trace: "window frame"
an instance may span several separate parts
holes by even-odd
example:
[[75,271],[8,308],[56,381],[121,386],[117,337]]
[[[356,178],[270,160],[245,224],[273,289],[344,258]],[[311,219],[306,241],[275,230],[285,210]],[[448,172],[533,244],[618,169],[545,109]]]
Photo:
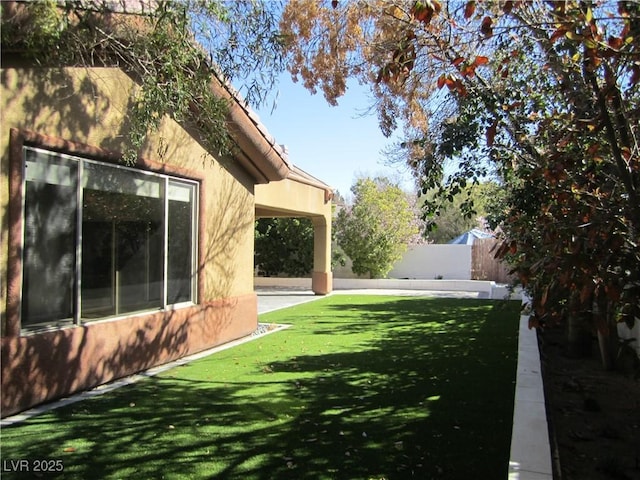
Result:
[[[201,212],[204,179],[200,174],[170,165],[140,159],[135,168],[119,164],[120,156],[102,149],[12,128],[10,133],[9,192],[9,254],[7,268],[7,301],[4,337],[79,326],[100,321],[118,319],[197,305],[201,294],[202,282],[200,272]],[[150,176],[156,179],[161,178],[166,190],[164,197],[162,300],[159,308],[139,310],[96,318],[82,318],[81,311],[82,260],[81,229],[76,231],[76,265],[74,277],[74,312],[72,321],[61,324],[55,320],[46,324],[22,325],[22,305],[24,261],[25,204],[26,183],[25,166],[25,149],[39,151],[46,155],[62,156],[77,162],[80,180],[83,162],[90,162],[108,167]],[[168,246],[166,242],[168,233],[168,186],[173,182],[187,186],[191,192],[191,248],[190,283],[191,299],[169,305],[167,294],[168,285],[167,268]],[[78,209],[77,222],[80,227],[82,222],[82,206]],[[78,196],[82,196],[82,182],[78,186]]]

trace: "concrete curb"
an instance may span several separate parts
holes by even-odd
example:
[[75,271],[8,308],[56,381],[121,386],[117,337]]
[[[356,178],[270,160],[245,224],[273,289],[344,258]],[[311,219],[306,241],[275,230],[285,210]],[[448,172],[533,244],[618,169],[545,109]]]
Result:
[[[365,279],[333,278],[333,291],[348,290],[407,290],[424,291],[473,292],[477,293],[479,298],[504,299],[508,297],[512,299],[521,299],[520,291],[510,292],[507,286],[492,281],[455,279],[451,280],[403,279]],[[306,278],[255,277],[254,278],[254,287],[259,288],[302,289],[311,290],[311,278]]]
[[518,354],[511,448],[508,475],[508,480],[553,480],[553,475],[548,427],[538,344],[536,331],[528,328],[529,315],[522,315],[520,319]]

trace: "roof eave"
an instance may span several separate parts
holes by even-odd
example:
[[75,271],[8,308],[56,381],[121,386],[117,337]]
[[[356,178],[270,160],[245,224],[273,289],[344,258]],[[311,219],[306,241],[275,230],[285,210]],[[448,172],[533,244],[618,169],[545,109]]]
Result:
[[244,155],[236,155],[237,160],[255,179],[257,183],[266,183],[287,178],[292,173],[284,151],[273,140],[269,138],[259,120],[252,118],[252,112],[234,92],[218,78],[214,74],[212,78],[211,87],[214,93],[218,96],[229,100],[228,118],[229,122],[229,133]]

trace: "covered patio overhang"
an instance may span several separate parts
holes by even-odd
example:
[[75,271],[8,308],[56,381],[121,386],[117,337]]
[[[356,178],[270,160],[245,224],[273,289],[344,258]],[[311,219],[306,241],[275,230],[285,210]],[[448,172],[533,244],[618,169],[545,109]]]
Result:
[[333,194],[332,188],[295,166],[291,166],[288,176],[284,179],[263,184],[256,185],[255,190],[256,218],[289,217],[303,217],[311,219],[314,229],[314,259],[312,275],[312,289],[315,294],[324,295],[332,292],[331,251],[331,229],[332,207],[331,201]]

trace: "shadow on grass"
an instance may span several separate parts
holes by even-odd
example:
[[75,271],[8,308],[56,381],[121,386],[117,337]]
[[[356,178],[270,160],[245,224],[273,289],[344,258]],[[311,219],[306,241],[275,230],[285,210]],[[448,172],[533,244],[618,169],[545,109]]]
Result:
[[[3,459],[62,459],[66,470],[57,478],[204,478],[269,480],[274,479],[431,479],[506,478],[509,451],[516,359],[518,304],[465,300],[335,296],[278,313],[278,322],[294,323],[294,328],[253,343],[252,351],[239,350],[200,361],[197,372],[189,365],[98,398],[82,402],[2,431]],[[3,478],[27,478],[4,471]]]

